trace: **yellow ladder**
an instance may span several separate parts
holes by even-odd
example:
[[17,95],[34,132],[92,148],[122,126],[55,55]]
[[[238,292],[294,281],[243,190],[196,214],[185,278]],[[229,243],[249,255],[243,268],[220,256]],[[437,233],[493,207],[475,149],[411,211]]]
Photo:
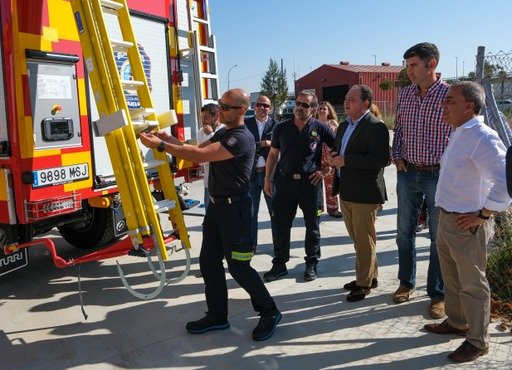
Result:
[[[164,261],[168,259],[167,251],[157,212],[168,212],[174,231],[185,248],[190,248],[190,242],[179,203],[167,155],[153,150],[154,161],[144,161],[137,143],[137,133],[147,129],[161,129],[173,123],[173,111],[158,117],[155,112],[138,47],[132,27],[128,7],[125,0],[72,0],[71,2],[84,56],[84,61],[89,77],[100,118],[95,124],[96,133],[105,137],[128,227],[128,233],[135,248],[143,244],[143,238],[152,237]],[[155,202],[152,196],[146,170],[157,169],[165,200]],[[123,80],[120,75],[114,57],[114,51],[127,53],[133,80]],[[115,15],[118,20],[123,40],[110,39],[103,13]],[[125,90],[136,91],[140,105],[138,109],[129,109],[126,101]]]

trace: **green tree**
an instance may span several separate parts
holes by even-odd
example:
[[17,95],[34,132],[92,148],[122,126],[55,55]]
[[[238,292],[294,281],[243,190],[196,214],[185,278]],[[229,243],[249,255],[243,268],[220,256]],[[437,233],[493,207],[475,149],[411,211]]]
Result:
[[261,89],[260,93],[267,96],[271,101],[274,108],[274,115],[276,114],[282,104],[286,101],[288,94],[288,89],[285,69],[279,69],[277,62],[271,58],[268,69],[263,77],[261,84]]
[[399,73],[395,82],[395,86],[399,88],[402,88],[407,86],[411,84],[412,83],[407,74],[407,72],[406,68],[403,68]]
[[386,91],[392,89],[394,85],[392,81],[387,79],[380,83],[379,86],[381,90]]

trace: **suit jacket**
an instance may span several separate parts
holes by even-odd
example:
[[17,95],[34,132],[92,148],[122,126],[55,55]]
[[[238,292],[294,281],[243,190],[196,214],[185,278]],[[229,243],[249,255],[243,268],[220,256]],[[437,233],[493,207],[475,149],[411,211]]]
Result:
[[254,163],[251,178],[252,178],[254,174],[257,161],[259,156],[263,156],[266,162],[270,148],[271,147],[260,147],[259,142],[263,140],[271,140],[272,133],[275,126],[277,122],[273,118],[269,116],[269,118],[265,124],[261,138],[260,137],[255,115],[244,120],[246,126],[250,130],[254,137],[256,143],[255,148],[256,153],[255,154]]
[[[386,189],[383,175],[385,167],[390,164],[389,131],[384,123],[368,112],[357,125],[348,142],[345,151],[345,166],[340,168],[340,173],[335,171],[336,175],[333,188],[333,195],[339,194],[342,200],[356,203],[375,204],[382,204],[387,198]],[[338,153],[341,145],[341,140],[349,124],[347,120],[338,127],[336,134],[335,145],[333,152]]]

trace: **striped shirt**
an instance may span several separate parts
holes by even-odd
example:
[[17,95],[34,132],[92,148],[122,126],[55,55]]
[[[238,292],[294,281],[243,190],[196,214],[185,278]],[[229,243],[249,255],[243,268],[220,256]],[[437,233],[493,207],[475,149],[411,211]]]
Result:
[[447,94],[449,85],[439,78],[427,91],[426,96],[421,98],[417,84],[401,88],[398,99],[393,142],[393,159],[402,159],[417,166],[438,165],[442,155],[448,143],[450,134],[452,130],[451,125],[442,122],[442,110],[441,103]]

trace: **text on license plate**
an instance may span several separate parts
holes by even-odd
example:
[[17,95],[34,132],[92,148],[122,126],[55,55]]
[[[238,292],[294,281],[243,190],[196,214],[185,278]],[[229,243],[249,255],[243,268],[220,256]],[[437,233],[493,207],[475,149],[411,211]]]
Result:
[[57,167],[45,169],[43,170],[33,171],[34,178],[33,187],[37,187],[58,184],[75,181],[82,180],[89,178],[89,171],[87,163],[78,164],[67,166]]

